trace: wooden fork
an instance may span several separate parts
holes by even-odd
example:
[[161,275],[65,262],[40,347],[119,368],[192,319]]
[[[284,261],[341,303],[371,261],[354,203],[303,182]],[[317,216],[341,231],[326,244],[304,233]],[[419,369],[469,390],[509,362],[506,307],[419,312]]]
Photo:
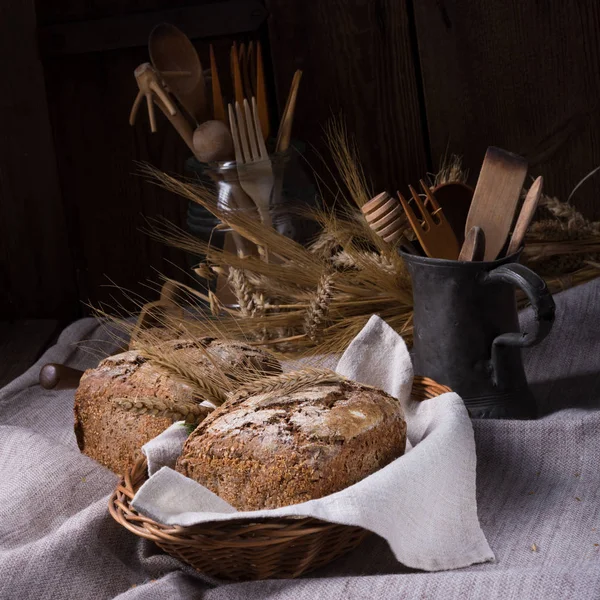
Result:
[[417,216],[403,196],[398,192],[399,199],[406,213],[408,219],[427,256],[437,258],[456,260],[460,250],[457,239],[450,225],[444,216],[441,208],[425,182],[421,180],[420,184],[434,212],[428,210],[414,188],[409,186],[412,197],[420,213],[420,217]]
[[230,124],[234,145],[235,155],[240,185],[255,203],[262,221],[266,226],[273,226],[270,211],[270,199],[274,181],[272,165],[261,132],[261,127],[256,100],[252,97],[252,110],[246,98],[242,107],[236,102],[235,111],[230,103],[228,107]]

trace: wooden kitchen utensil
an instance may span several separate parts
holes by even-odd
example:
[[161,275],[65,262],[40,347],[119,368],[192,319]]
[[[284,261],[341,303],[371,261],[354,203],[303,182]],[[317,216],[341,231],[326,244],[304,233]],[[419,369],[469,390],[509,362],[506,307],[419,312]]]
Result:
[[223,100],[218,72],[213,47],[211,43],[210,48],[211,78],[213,107],[213,119],[227,123],[227,118]]
[[[297,70],[294,75],[290,90],[282,116],[278,132],[275,149],[276,153],[288,151],[291,139],[291,133],[297,96],[298,89],[303,71]],[[273,206],[278,207],[282,205],[283,185],[284,175],[282,171],[275,177],[272,195],[272,202]],[[291,219],[288,213],[284,218]],[[290,229],[294,228],[290,225]]]
[[146,99],[148,112],[152,134],[157,131],[156,121],[153,102],[153,97],[156,96],[161,100],[163,106],[167,111],[169,115],[173,116],[177,114],[177,109],[162,86],[156,73],[149,63],[143,63],[135,69],[134,74],[139,90],[131,110],[129,120],[130,125],[134,124],[140,105],[144,98]]
[[169,97],[167,92],[155,69],[148,63],[144,63],[138,66],[134,72],[139,91],[131,111],[129,121],[131,126],[134,124],[139,108],[144,97],[146,97],[151,127],[152,132],[156,132],[156,124],[153,103],[157,105],[171,123],[192,152],[194,152],[192,129],[188,121],[183,115],[175,106]]
[[236,102],[235,113],[231,104],[229,106],[229,119],[234,144],[235,154],[240,184],[246,193],[252,198],[258,209],[262,222],[268,226],[272,225],[271,215],[269,210],[271,193],[274,182],[272,166],[264,141],[260,132],[260,122],[256,100],[252,98],[252,111],[248,102],[244,100],[243,108]]
[[244,94],[243,85],[238,52],[237,45],[234,41],[232,45],[230,53],[230,68],[234,92],[235,102],[236,102],[243,106]]
[[432,191],[447,220],[452,228],[458,240],[459,244],[462,244],[465,238],[465,226],[474,193],[471,187],[461,182],[454,181],[445,183],[434,187]]
[[398,191],[398,196],[410,223],[425,253],[428,257],[456,260],[459,254],[459,245],[456,237],[441,208],[425,182],[421,180],[420,183],[428,201],[428,209],[414,188],[409,186],[414,201],[421,215],[416,215],[409,204]]
[[251,98],[255,95],[251,83],[251,71],[250,66],[252,47],[252,41],[249,45],[247,48],[243,42],[240,47],[239,57],[239,61],[244,92],[244,96],[247,98]]
[[254,42],[250,41],[247,51],[246,59],[246,63],[242,68],[247,71],[249,83],[249,97],[256,97],[256,83],[257,77],[256,56],[254,48]]
[[230,131],[226,124],[219,120],[208,120],[199,125],[194,132],[193,137],[193,144],[196,157],[202,162],[208,163],[234,160],[234,149],[232,136]]
[[263,138],[265,141],[269,136],[270,130],[269,115],[268,110],[266,85],[262,52],[260,41],[258,41],[256,47],[256,100],[258,111],[259,120]]
[[485,254],[485,235],[480,227],[474,226],[468,233],[462,246],[458,259],[460,261],[482,261]]
[[296,102],[298,90],[302,74],[302,70],[297,70],[294,75],[284,110],[282,115],[277,137],[276,148],[276,152],[282,152],[288,149],[290,144],[292,127]]
[[507,257],[518,251],[521,247],[527,230],[530,224],[538,205],[541,196],[543,184],[543,179],[540,175],[534,182],[530,188],[527,194],[520,212],[514,229],[512,235],[507,252]]
[[65,365],[54,363],[48,363],[41,368],[39,376],[39,383],[41,387],[47,390],[60,390],[77,388],[80,380],[84,372],[80,370],[69,367]]
[[367,222],[373,231],[387,242],[392,244],[400,239],[403,235],[403,230],[407,224],[402,217],[404,215],[402,207],[397,199],[390,197],[387,192],[382,192],[364,204],[361,208]]
[[[187,36],[175,26],[164,23],[155,27],[152,31],[149,38],[149,51],[152,63],[160,73],[171,91],[197,125],[207,118],[207,105],[206,91],[202,66],[196,50]],[[173,72],[180,71],[189,72],[189,76],[174,76]]]
[[403,251],[410,254],[418,254],[412,244],[403,234],[408,224],[407,224],[402,207],[397,199],[389,196],[388,192],[382,192],[370,200],[360,208],[367,222],[373,231],[387,242],[393,245],[398,244]]
[[481,226],[485,235],[485,253],[484,260],[491,261],[497,258],[504,246],[511,227],[523,184],[527,173],[527,163],[523,158],[495,147],[489,147],[486,153],[481,171],[477,183],[465,228],[465,236],[473,226]]

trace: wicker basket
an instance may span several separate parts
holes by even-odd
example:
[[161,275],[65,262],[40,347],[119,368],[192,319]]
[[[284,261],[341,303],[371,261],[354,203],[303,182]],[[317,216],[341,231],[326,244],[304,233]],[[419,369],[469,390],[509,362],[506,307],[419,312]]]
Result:
[[[217,522],[187,527],[162,525],[137,513],[129,504],[136,492],[147,478],[146,461],[143,457],[123,478],[109,501],[109,511],[116,521],[138,536],[154,541],[165,552],[182,560],[204,574],[228,580],[279,578],[294,578],[324,565],[358,546],[369,532],[361,528],[324,522],[314,518],[287,518]],[[420,401],[437,396],[450,390],[428,378],[414,377],[412,399]]]

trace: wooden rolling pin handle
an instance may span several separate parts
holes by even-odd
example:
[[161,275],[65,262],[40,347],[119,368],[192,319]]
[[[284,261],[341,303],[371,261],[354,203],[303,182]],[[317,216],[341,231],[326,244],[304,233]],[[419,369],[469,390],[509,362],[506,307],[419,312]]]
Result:
[[48,390],[57,390],[77,388],[82,375],[83,371],[60,364],[50,363],[43,366],[40,371],[39,382],[41,387]]

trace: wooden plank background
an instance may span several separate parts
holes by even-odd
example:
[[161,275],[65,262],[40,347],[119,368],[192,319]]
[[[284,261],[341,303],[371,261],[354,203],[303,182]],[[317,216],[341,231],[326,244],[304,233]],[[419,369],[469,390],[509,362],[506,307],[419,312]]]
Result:
[[66,316],[72,314],[77,301],[53,143],[42,66],[36,53],[34,0],[8,0],[0,4],[0,53],[4,83],[0,95],[0,313],[4,320],[26,315],[39,317]]
[[[532,0],[468,0],[420,0],[414,4],[428,129],[434,164],[449,150],[462,154],[475,179],[487,146],[496,145],[523,155],[530,161],[530,176],[544,175],[544,191],[565,200],[578,182],[593,169],[600,165],[600,34],[600,4],[592,0],[576,2],[540,2]],[[600,176],[585,183],[572,201],[589,218],[600,219]]]
[[[269,21],[257,28],[262,16],[247,12],[248,32],[236,34],[236,39],[261,38],[264,44],[274,117],[285,100],[294,69],[304,69],[293,135],[322,152],[324,122],[341,111],[355,139],[374,191],[402,189],[436,168],[447,151],[461,153],[475,180],[486,147],[492,144],[525,154],[532,164],[531,175],[544,174],[547,191],[564,199],[583,176],[600,164],[599,92],[600,82],[600,6],[592,0],[555,4],[536,0],[424,0],[404,2],[377,0],[310,2],[295,0],[265,0]],[[1,63],[6,82],[0,115],[0,312],[11,317],[73,318],[86,313],[86,304],[129,302],[121,295],[114,300],[110,281],[148,298],[155,296],[145,285],[161,271],[174,276],[187,264],[183,255],[154,242],[140,232],[145,217],[162,216],[183,226],[186,204],[134,176],[137,161],[146,161],[169,172],[182,173],[188,152],[164,119],[159,119],[159,133],[150,135],[143,110],[134,129],[126,121],[136,90],[132,69],[149,58],[138,37],[114,26],[122,19],[135,23],[160,22],[165,14],[176,15],[191,34],[205,31],[185,17],[210,4],[201,0],[62,0],[36,4],[9,0],[0,7]],[[600,178],[590,178],[572,199],[586,216],[600,218]],[[212,36],[225,70],[231,36],[225,28]],[[206,66],[209,38],[193,40]],[[312,165],[324,172],[314,152],[308,157]],[[87,49],[84,31],[95,31]],[[39,55],[35,45],[36,26],[41,42]]]
[[[394,0],[379,0],[375,2],[350,2],[343,0],[329,0],[325,2],[299,2],[295,0],[268,0],[270,38],[276,85],[280,102],[284,102],[295,69],[302,68],[303,74],[295,121],[295,135],[315,146],[320,152],[324,152],[323,125],[333,116],[343,115],[349,130],[355,137],[363,165],[376,190],[385,187],[393,190],[422,175],[427,169],[427,144],[419,99],[407,3]],[[320,169],[319,160],[311,158],[315,167]]]

